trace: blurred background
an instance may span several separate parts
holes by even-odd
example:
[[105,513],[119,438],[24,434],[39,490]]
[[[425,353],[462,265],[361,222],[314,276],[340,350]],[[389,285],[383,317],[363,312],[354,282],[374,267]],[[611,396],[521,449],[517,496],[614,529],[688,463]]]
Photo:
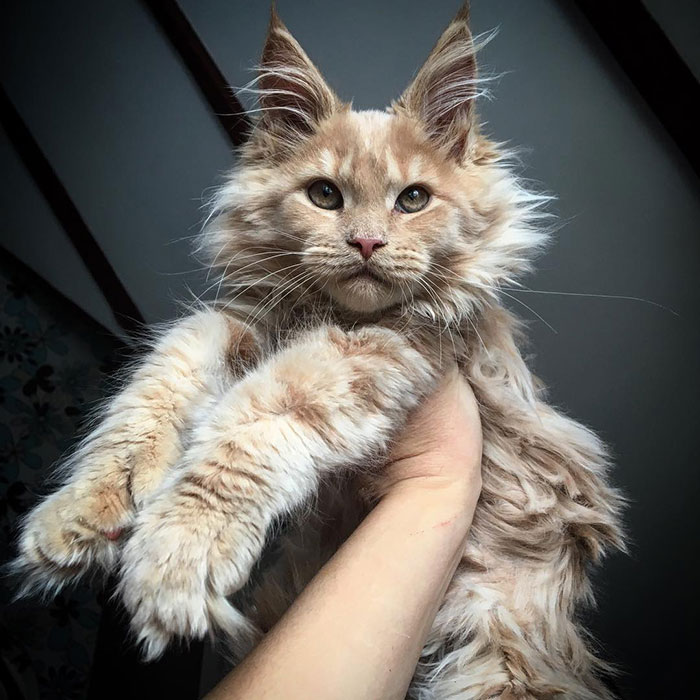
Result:
[[[610,445],[617,461],[613,479],[629,497],[630,556],[613,556],[596,575],[599,607],[585,614],[605,658],[619,666],[618,689],[623,698],[685,697],[697,658],[698,591],[698,396],[700,392],[700,225],[699,160],[694,135],[700,68],[700,3],[690,0],[601,3],[564,0],[472,0],[474,33],[499,29],[480,57],[484,73],[495,76],[492,99],[479,107],[490,135],[522,148],[523,176],[558,198],[551,206],[562,227],[513,309],[531,322],[532,365],[550,388],[552,401],[598,431]],[[240,87],[250,80],[265,37],[269,5],[259,0],[181,0],[177,3],[133,0],[10,0],[3,4],[0,53],[4,129],[0,138],[2,224],[0,231],[0,509],[3,562],[9,558],[16,520],[37,497],[54,461],[69,447],[88,407],[107,392],[109,375],[130,352],[130,332],[141,319],[150,324],[182,313],[178,303],[204,291],[206,272],[190,255],[191,241],[204,217],[203,203],[235,159],[232,142],[241,137],[227,95],[212,96],[221,82]],[[0,589],[0,697],[25,698],[144,697],[153,689],[172,698],[194,698],[214,681],[216,661],[197,646],[147,668],[137,666],[118,610],[85,588],[62,596],[50,605],[11,605],[7,586]],[[354,0],[278,0],[278,12],[339,94],[359,108],[381,108],[401,92],[459,6],[458,0]]]

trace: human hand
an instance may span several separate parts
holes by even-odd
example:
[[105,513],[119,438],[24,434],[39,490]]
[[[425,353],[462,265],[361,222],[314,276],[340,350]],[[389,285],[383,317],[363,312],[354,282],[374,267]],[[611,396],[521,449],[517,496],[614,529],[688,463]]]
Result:
[[445,377],[434,393],[430,396],[414,411],[392,448],[387,464],[379,476],[379,483],[375,483],[380,496],[409,489],[447,492],[475,505],[481,488],[482,432],[478,404],[471,387],[455,367]]

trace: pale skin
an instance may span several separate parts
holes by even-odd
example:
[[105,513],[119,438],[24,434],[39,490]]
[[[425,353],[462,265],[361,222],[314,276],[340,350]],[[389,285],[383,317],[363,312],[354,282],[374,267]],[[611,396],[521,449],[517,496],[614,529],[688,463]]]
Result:
[[481,487],[482,437],[478,406],[470,386],[456,371],[450,372],[435,393],[414,412],[395,447],[383,473],[383,497],[255,650],[211,691],[207,700],[242,698],[270,699],[377,700],[404,698],[430,627],[462,554]]

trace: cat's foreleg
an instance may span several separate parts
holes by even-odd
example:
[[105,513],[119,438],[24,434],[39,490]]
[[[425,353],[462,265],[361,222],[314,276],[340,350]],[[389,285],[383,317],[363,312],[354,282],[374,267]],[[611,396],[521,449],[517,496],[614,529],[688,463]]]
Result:
[[362,464],[387,447],[391,435],[434,382],[436,372],[425,358],[396,333],[375,327],[348,333],[333,327],[307,334],[269,360],[228,391],[199,430],[167,489],[163,489],[138,517],[135,530],[124,551],[121,590],[147,657],[158,657],[173,636],[198,637],[215,626],[235,635],[242,619],[225,598],[244,584],[261,552],[268,527],[276,517],[303,504],[314,493],[323,474],[349,464]]
[[215,311],[201,311],[182,320],[158,338],[151,351],[135,369],[128,383],[109,403],[99,423],[63,466],[63,485],[31,511],[23,524],[19,540],[19,556],[11,566],[20,576],[20,594],[37,593],[47,595],[57,592],[64,585],[93,568],[110,570],[118,558],[120,534],[132,523],[135,513],[159,486],[165,473],[181,456],[183,432],[195,411],[223,389],[220,385],[236,374],[236,361],[250,357],[254,350],[254,338],[236,321]]

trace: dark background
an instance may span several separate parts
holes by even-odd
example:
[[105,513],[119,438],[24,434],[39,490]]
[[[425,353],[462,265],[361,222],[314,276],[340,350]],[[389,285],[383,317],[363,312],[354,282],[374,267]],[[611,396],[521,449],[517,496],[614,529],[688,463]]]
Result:
[[[617,458],[613,478],[629,497],[630,556],[613,556],[598,575],[599,608],[589,619],[606,657],[620,666],[620,693],[627,698],[682,697],[696,668],[699,588],[697,550],[699,344],[700,200],[697,177],[684,153],[574,2],[551,0],[473,0],[473,25],[476,33],[499,27],[499,34],[481,53],[486,72],[499,76],[492,85],[495,100],[481,105],[490,134],[523,148],[523,175],[559,198],[551,206],[562,227],[527,286],[533,290],[632,297],[650,301],[533,293],[519,293],[515,309],[531,321],[532,364],[550,387],[552,400],[601,433]],[[202,199],[233,161],[230,143],[173,47],[140,0],[16,1],[4,4],[0,46],[2,84],[136,305],[149,323],[177,315],[177,301],[203,289],[203,270],[187,254],[202,217]],[[0,243],[17,258],[5,255],[1,266],[0,406],[4,539],[81,422],[84,407],[104,392],[101,378],[125,337],[106,300],[19,157],[9,136],[0,135],[2,223]],[[340,95],[361,108],[381,108],[400,93],[458,7],[458,2],[279,0],[279,13]],[[85,697],[102,606],[85,590],[45,608],[5,606],[0,633],[12,642],[2,647],[1,681],[23,689],[26,697]],[[231,85],[244,85],[260,52],[267,22],[266,1],[181,0],[182,9]],[[700,5],[690,0],[648,0],[643,4],[695,77],[700,73]],[[658,74],[649,43],[639,42],[638,54],[650,56],[648,82],[673,87],[673,74]],[[207,656],[202,688],[213,678],[215,663]],[[630,27],[620,22],[620,40],[629,42]]]

